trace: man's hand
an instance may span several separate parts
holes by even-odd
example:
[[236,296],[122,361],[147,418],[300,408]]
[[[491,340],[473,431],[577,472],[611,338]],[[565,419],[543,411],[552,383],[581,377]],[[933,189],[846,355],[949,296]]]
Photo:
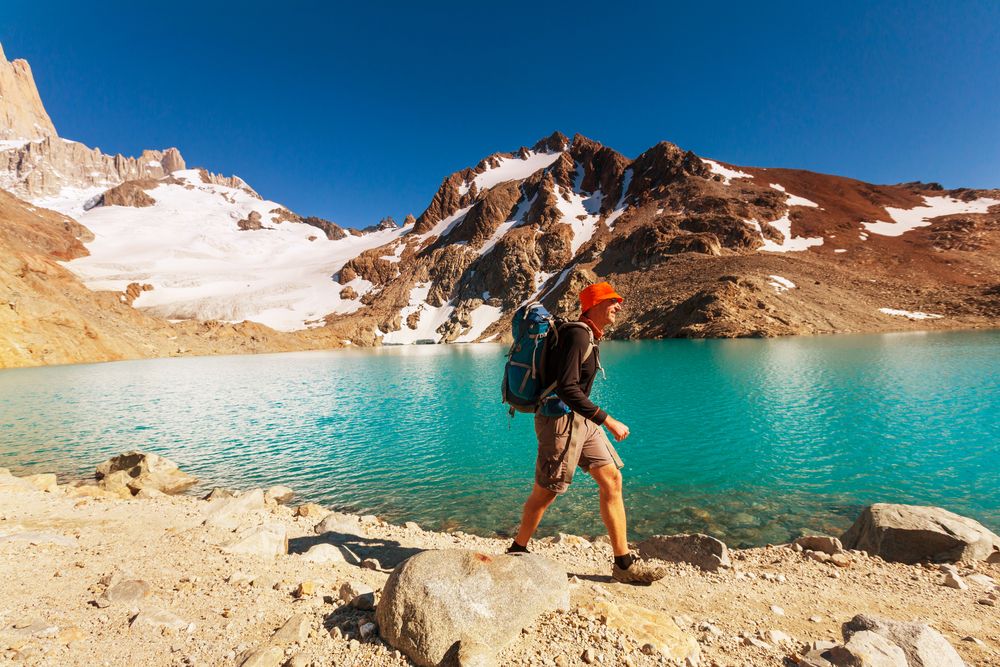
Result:
[[603,424],[613,436],[616,442],[619,442],[629,436],[629,428],[625,425],[609,416],[608,416],[603,423]]

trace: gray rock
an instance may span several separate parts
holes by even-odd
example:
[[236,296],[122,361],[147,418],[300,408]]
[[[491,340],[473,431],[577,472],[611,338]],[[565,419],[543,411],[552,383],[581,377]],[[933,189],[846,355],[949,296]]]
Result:
[[[105,601],[109,604],[120,604],[134,607],[146,601],[151,596],[152,586],[149,582],[140,580],[125,580],[109,587],[101,597],[103,601]],[[106,606],[100,604],[101,600],[99,600],[99,606]]]
[[408,530],[416,532],[420,532],[422,530],[416,522],[409,521],[404,523],[404,527]]
[[908,667],[906,656],[903,650],[890,641],[873,632],[868,631],[856,632],[845,645],[830,649],[828,653],[830,662],[838,667]]
[[205,509],[206,524],[215,521],[228,519],[234,516],[258,509],[263,509],[265,505],[263,491],[256,489],[237,497],[219,498],[211,501]]
[[368,622],[366,623],[362,623],[359,627],[359,632],[361,639],[366,641],[377,635],[377,625],[374,623]]
[[875,504],[865,508],[860,516],[841,538],[845,548],[864,550],[885,560],[913,564],[924,559],[940,561],[986,560],[1000,548],[1000,537],[973,520],[936,507],[889,504]]
[[67,537],[62,535],[33,532],[20,532],[9,535],[0,538],[0,543],[7,542],[25,541],[34,545],[43,544],[55,544],[68,547],[78,547],[79,545],[76,539]]
[[309,667],[311,660],[308,654],[300,651],[294,654],[287,662],[285,667]]
[[324,563],[347,562],[345,557],[340,548],[334,545],[326,543],[321,543],[313,546],[300,557],[304,562],[319,563]]
[[958,574],[952,573],[947,573],[944,578],[943,582],[945,586],[959,590],[964,590],[968,589],[968,585],[964,582]]
[[35,637],[50,637],[55,635],[59,631],[59,627],[39,618],[30,618],[13,622],[4,628],[4,632],[8,632],[17,635]]
[[236,538],[220,545],[224,553],[272,557],[288,553],[288,540],[286,526],[281,523],[274,522],[256,526],[246,531]]
[[801,546],[803,550],[811,550],[817,552],[821,552],[831,556],[843,552],[843,546],[840,540],[834,537],[824,536],[801,536],[792,543]]
[[146,606],[137,614],[130,624],[130,628],[134,629],[140,627],[146,626],[151,627],[164,627],[179,631],[187,629],[189,625],[186,621],[167,611],[153,606]]
[[303,614],[295,614],[288,619],[272,636],[270,642],[273,644],[287,644],[304,643],[308,638],[310,630],[310,618]]
[[270,500],[280,504],[288,502],[294,498],[295,494],[294,490],[286,486],[278,485],[269,488],[265,494],[265,502]]
[[321,535],[329,532],[359,536],[364,536],[366,533],[358,521],[357,517],[336,512],[327,515],[324,519],[314,526],[314,533]]
[[965,663],[954,649],[943,636],[925,624],[894,621],[867,614],[859,614],[841,627],[845,641],[850,641],[854,635],[866,631],[879,635],[901,649],[905,654],[908,667],[964,667]]
[[284,652],[282,648],[278,646],[269,646],[263,648],[248,650],[236,656],[235,661],[238,667],[277,667],[282,661],[284,657]]
[[654,558],[670,562],[685,562],[693,564],[707,571],[715,571],[721,568],[730,568],[731,564],[728,554],[728,549],[722,541],[704,534],[682,534],[673,536],[657,535],[638,543],[638,552],[641,558]]
[[512,640],[542,612],[569,608],[569,589],[565,570],[557,562],[535,554],[512,556],[483,554],[465,550],[440,550],[418,553],[397,566],[384,586],[376,617],[383,639],[424,667],[436,667],[448,656],[457,656],[460,642],[468,637],[485,644],[495,653]]

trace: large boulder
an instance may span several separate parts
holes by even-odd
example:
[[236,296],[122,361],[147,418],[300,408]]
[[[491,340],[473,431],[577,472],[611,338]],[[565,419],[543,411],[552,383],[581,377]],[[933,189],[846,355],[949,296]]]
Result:
[[[98,465],[95,474],[99,486],[113,492],[125,486],[134,494],[143,489],[154,489],[168,494],[179,493],[196,484],[199,480],[180,471],[176,463],[154,454],[132,451],[112,458]],[[126,475],[132,480],[127,482]]]
[[641,558],[653,558],[670,562],[685,562],[693,564],[706,571],[715,571],[722,567],[727,568],[731,567],[727,546],[718,539],[702,534],[681,534],[672,536],[655,535],[639,543],[637,549]]
[[946,561],[986,560],[1000,549],[1000,537],[973,520],[936,507],[917,506],[879,503],[866,507],[856,521],[841,537],[844,548],[862,550],[890,561],[912,564],[923,560]]
[[925,624],[895,621],[868,614],[859,614],[841,627],[845,641],[850,645],[856,636],[867,633],[874,633],[901,649],[905,655],[907,667],[966,667],[966,663],[942,635]]
[[434,667],[456,661],[461,641],[483,643],[495,653],[511,641],[543,612],[569,608],[569,590],[565,569],[555,561],[538,555],[488,555],[466,550],[424,551],[409,558],[396,567],[385,585],[377,608],[376,619],[383,639],[410,657],[415,663],[427,667]]

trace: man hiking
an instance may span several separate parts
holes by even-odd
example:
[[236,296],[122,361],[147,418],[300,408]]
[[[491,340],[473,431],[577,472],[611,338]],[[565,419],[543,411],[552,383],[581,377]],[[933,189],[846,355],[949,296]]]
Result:
[[535,429],[538,442],[534,488],[524,506],[519,533],[507,553],[527,552],[527,545],[547,509],[557,496],[567,490],[577,466],[592,476],[598,484],[601,516],[609,534],[614,556],[612,575],[618,581],[628,583],[650,583],[665,577],[665,569],[632,558],[627,545],[626,519],[622,491],[621,461],[601,427],[603,425],[619,442],[629,435],[629,429],[590,401],[589,397],[596,373],[600,367],[598,347],[604,328],[614,322],[623,300],[607,282],[586,287],[579,295],[583,312],[579,321],[586,325],[566,324],[560,328],[557,348],[548,353],[544,375],[547,384],[555,383],[555,396],[543,400],[535,416]]

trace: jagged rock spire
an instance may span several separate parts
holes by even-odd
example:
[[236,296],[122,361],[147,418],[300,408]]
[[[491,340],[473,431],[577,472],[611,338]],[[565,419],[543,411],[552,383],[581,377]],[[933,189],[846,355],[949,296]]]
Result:
[[26,60],[15,60],[8,63],[0,45],[0,139],[39,139],[49,136],[58,136],[56,131],[43,105],[36,87],[30,67]]

